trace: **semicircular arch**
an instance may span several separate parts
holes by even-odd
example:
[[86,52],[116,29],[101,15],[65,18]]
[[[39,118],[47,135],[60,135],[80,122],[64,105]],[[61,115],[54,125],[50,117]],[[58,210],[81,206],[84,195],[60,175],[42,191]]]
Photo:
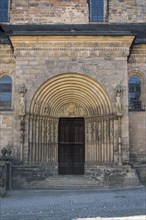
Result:
[[104,115],[111,114],[113,111],[111,102],[109,97],[107,93],[103,87],[96,81],[90,77],[82,74],[72,73],[68,73],[64,74],[61,74],[53,77],[48,80],[41,85],[34,95],[31,102],[30,109],[30,113],[35,114],[45,115],[47,114],[53,117],[60,117],[64,116],[69,117],[68,111],[71,111],[71,106],[73,112],[75,108],[76,111],[69,115],[78,117],[82,115],[83,116]]
[[138,70],[133,70],[129,72],[128,71],[128,75],[129,77],[136,76],[140,77],[142,80],[145,78],[144,73]]

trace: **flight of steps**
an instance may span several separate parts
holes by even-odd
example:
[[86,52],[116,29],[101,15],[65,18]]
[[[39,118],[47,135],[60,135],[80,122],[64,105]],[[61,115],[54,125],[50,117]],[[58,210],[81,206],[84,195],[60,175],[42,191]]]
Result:
[[85,175],[58,175],[52,172],[47,168],[49,167],[29,166],[15,166],[12,170],[12,189],[62,189],[73,188],[77,189],[88,188],[113,188],[130,187],[139,186],[140,184],[139,180],[135,171],[128,166],[124,167],[102,167],[96,168],[95,173],[93,169],[91,174],[91,172],[90,172]]
[[[81,176],[77,175],[78,176],[70,175],[64,176],[55,176],[47,178],[46,180],[37,182],[33,181],[33,188],[35,184],[35,188],[47,188],[47,189],[51,188],[58,189],[76,188],[80,189],[85,188],[92,188],[103,187],[103,182],[101,185],[101,182],[95,181],[89,177],[85,176]],[[30,187],[31,189],[31,184]]]

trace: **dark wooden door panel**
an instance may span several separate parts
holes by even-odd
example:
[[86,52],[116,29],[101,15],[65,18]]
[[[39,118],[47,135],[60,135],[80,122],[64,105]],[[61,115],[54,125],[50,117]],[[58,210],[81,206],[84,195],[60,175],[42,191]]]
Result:
[[72,174],[76,174],[74,175],[80,174],[84,174],[84,159],[85,155],[84,151],[84,119],[82,118],[61,118],[59,122],[59,152],[58,156],[59,160],[59,174],[67,175]]

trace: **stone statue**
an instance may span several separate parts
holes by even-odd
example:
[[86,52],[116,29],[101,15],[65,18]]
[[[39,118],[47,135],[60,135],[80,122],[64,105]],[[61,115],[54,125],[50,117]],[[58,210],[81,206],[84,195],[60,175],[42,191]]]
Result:
[[27,91],[24,83],[20,85],[18,90],[20,95],[19,102],[19,114],[20,116],[24,116],[25,114],[25,95]]
[[20,94],[19,105],[19,115],[21,116],[25,115],[25,94],[21,92]]
[[41,103],[39,101],[35,100],[35,113],[38,115],[40,112]]
[[117,116],[122,116],[122,110],[121,97],[121,93],[117,92],[116,101],[116,108]]

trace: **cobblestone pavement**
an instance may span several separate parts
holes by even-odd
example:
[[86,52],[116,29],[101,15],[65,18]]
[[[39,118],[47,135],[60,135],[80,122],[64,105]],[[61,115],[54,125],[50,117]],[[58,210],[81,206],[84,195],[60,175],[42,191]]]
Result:
[[0,220],[86,220],[101,219],[99,220],[107,219],[112,220],[110,219],[118,220],[120,219],[125,220],[125,219],[132,220],[142,220],[146,219],[146,187],[138,187],[136,188],[126,189],[106,190],[84,189],[75,189],[51,190],[18,190],[10,191],[6,197],[1,199],[1,211]]

